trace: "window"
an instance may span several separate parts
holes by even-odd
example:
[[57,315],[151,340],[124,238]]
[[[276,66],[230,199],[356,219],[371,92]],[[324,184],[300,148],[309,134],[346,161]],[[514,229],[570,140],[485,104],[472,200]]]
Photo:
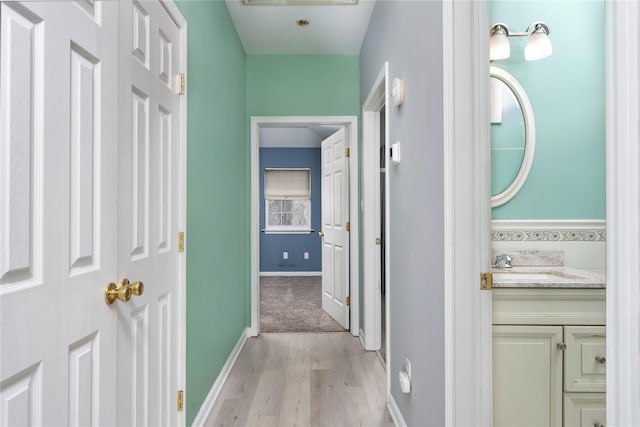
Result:
[[265,212],[265,232],[311,232],[311,204],[310,169],[265,169],[264,182]]

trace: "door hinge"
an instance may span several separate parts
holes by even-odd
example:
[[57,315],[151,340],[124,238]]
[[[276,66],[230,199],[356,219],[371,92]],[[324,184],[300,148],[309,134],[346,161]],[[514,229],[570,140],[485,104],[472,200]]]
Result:
[[493,280],[492,273],[488,272],[489,273],[485,272],[486,273],[480,273],[480,289],[483,290],[491,290],[493,286]]
[[179,77],[179,95],[184,95],[185,93],[185,76],[184,74],[180,74]]
[[349,306],[350,306],[350,296],[347,296],[346,299],[346,305]]
[[347,232],[350,232],[350,222],[347,222],[345,227]]
[[178,232],[178,252],[180,253],[184,252],[184,232],[180,231],[182,232]]
[[346,148],[345,151],[345,155],[348,159],[350,156],[350,148]]
[[178,412],[182,412],[183,410],[183,390],[179,390],[177,393],[177,410]]

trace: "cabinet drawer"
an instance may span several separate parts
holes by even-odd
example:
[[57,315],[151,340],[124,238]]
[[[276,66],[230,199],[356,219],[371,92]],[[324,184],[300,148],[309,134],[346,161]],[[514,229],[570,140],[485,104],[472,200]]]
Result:
[[564,357],[564,372],[565,382],[564,391],[569,392],[605,392],[606,388],[606,344],[605,326],[566,326],[564,330],[564,338],[566,345],[566,349]]
[[606,401],[604,393],[564,393],[564,427],[583,427],[606,426]]

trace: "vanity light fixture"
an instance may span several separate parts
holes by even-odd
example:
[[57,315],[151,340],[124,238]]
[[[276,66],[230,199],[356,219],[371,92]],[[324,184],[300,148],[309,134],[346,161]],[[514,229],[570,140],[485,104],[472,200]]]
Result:
[[529,37],[525,46],[525,60],[532,61],[546,58],[552,54],[552,45],[549,37],[550,31],[548,25],[541,21],[536,21],[527,27],[526,32],[511,32],[506,24],[502,23],[495,23],[490,29],[490,61],[506,59],[510,57],[510,45],[507,37]]
[[526,30],[531,34],[525,46],[525,60],[532,61],[546,58],[552,54],[552,45],[549,36],[549,27],[543,22],[540,21],[532,23]]
[[505,24],[499,23],[491,27],[490,36],[490,60],[500,60],[509,58],[510,54],[510,45],[508,40],[509,32],[508,28]]

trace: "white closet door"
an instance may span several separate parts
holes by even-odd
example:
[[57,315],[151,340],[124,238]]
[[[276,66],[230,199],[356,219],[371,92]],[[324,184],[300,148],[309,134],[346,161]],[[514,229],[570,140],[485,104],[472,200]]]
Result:
[[119,220],[119,279],[144,282],[144,292],[123,304],[117,304],[118,318],[118,426],[178,425],[176,398],[178,388],[179,311],[178,278],[179,160],[179,96],[176,76],[179,72],[180,46],[178,28],[160,2],[120,0],[120,77]]
[[114,89],[117,83],[117,2],[0,2],[0,96],[0,358],[0,425],[111,425],[115,424],[116,318],[104,301],[104,287],[117,274],[117,98]]

